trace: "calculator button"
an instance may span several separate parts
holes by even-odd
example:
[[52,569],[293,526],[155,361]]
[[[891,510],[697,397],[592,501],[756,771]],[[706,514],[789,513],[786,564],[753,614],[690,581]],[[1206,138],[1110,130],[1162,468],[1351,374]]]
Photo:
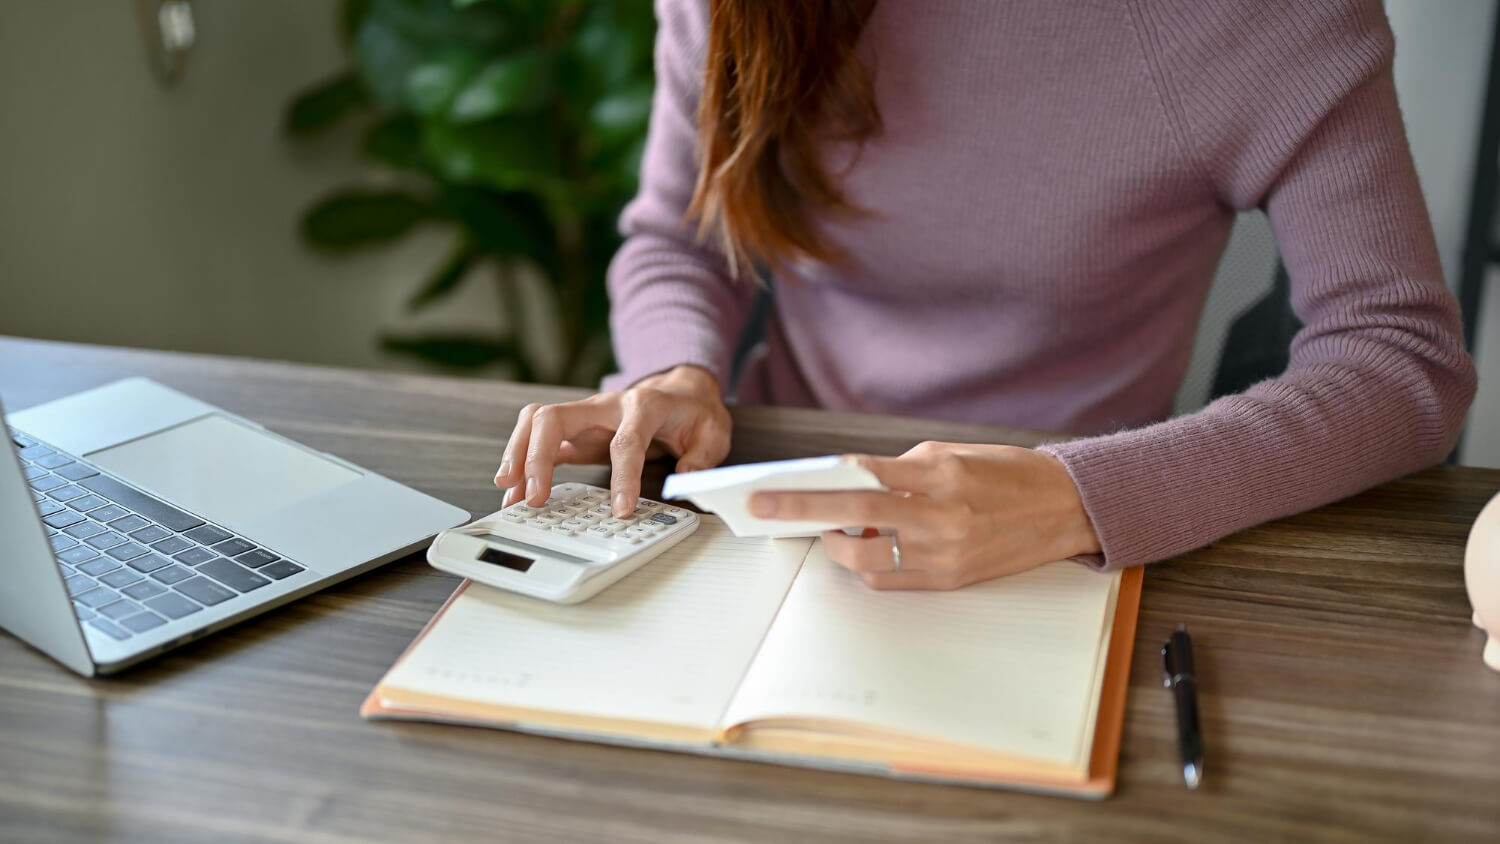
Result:
[[643,541],[643,537],[639,535],[626,533],[621,533],[616,535],[616,538],[631,544],[639,544]]
[[559,524],[563,521],[563,517],[553,514],[544,514],[536,518],[549,525],[554,525]]
[[575,518],[570,518],[563,521],[560,526],[568,528],[576,531],[588,528],[589,523],[583,519]]
[[509,512],[509,511],[502,514],[502,518],[506,521],[513,523],[521,523],[526,521],[526,517],[524,514],[517,512]]
[[551,527],[552,532],[560,535],[569,536],[575,535],[577,531],[576,528],[570,527],[564,524],[558,524]]
[[539,517],[535,518],[531,518],[526,520],[525,524],[529,526],[544,529],[544,530],[550,527],[549,523]]
[[619,530],[629,526],[626,521],[614,518],[604,520],[601,524],[605,527],[609,528],[612,530]]
[[675,524],[679,521],[676,516],[672,515],[668,512],[652,514],[651,521],[664,525],[670,525]]
[[656,532],[650,527],[645,524],[636,524],[628,528],[625,532],[627,536],[636,536],[643,537],[652,535]]
[[597,524],[587,529],[587,533],[597,536],[609,536],[613,534],[613,531],[609,528],[601,524]]

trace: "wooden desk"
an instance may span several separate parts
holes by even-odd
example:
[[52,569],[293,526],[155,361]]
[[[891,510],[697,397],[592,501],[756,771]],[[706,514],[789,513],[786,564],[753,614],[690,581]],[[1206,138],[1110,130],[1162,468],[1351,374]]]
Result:
[[[456,583],[413,557],[189,646],[114,679],[85,681],[0,633],[0,840],[56,839],[368,841],[380,839],[837,840],[975,841],[999,839],[1100,840],[1500,839],[1500,674],[1483,669],[1460,574],[1465,531],[1483,502],[1500,487],[1500,471],[1438,467],[1320,510],[1252,530],[1147,571],[1117,796],[1101,803],[895,781],[567,742],[479,729],[360,721],[355,712],[361,700]],[[0,339],[0,394],[14,410],[127,375],[147,375],[479,513],[499,506],[488,480],[520,404],[571,395],[565,390]],[[967,425],[748,408],[737,413],[736,459],[787,457],[856,449],[890,453],[929,437],[1031,443],[1036,435]],[[1198,646],[1209,773],[1202,793],[1185,794],[1176,762],[1171,701],[1160,685],[1157,648],[1180,620],[1191,624]],[[603,473],[584,471],[570,477],[598,482]]]

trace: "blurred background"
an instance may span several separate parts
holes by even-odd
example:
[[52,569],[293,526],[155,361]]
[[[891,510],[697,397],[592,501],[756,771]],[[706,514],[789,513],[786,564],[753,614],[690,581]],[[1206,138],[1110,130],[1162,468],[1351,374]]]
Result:
[[[376,368],[398,368],[589,385],[610,369],[602,270],[616,247],[615,215],[632,193],[650,99],[653,22],[650,0],[53,0],[0,6],[0,334]],[[1396,76],[1406,122],[1450,286],[1468,285],[1481,386],[1459,457],[1466,464],[1500,467],[1500,286],[1489,278],[1493,174],[1476,167],[1482,142],[1495,30],[1496,0],[1386,0],[1397,41]],[[1210,300],[1178,409],[1189,410],[1205,401],[1229,325],[1273,283],[1276,248],[1262,217],[1247,216],[1236,230]]]

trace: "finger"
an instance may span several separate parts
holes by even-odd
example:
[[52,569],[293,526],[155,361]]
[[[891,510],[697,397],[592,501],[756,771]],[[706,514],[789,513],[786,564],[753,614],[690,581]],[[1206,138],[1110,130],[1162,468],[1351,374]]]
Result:
[[[845,568],[857,573],[894,571],[894,537],[890,535],[851,536],[840,531],[829,531],[822,534],[823,547],[828,557]],[[914,568],[909,549],[903,548],[903,571]]]
[[[494,481],[498,488],[509,490],[521,484],[523,476],[522,467],[522,459],[529,441],[533,415],[541,405],[533,403],[524,407],[519,413],[505,449]],[[506,507],[512,502],[512,496],[508,494],[506,498]]]
[[894,458],[865,455],[850,455],[848,458],[875,475],[880,482],[889,489],[926,493],[932,490],[937,480],[935,469],[930,462],[921,457],[909,456]]
[[799,521],[819,521],[848,526],[868,526],[906,531],[918,531],[935,515],[933,505],[923,496],[909,497],[882,491],[765,491],[754,494],[750,501],[751,514],[757,517]]
[[676,464],[676,472],[684,472],[695,471],[712,467],[722,462],[728,454],[731,443],[730,433],[727,427],[713,416],[705,415],[696,422],[686,445]]
[[624,518],[633,513],[638,502],[642,472],[647,451],[661,426],[666,414],[667,399],[650,397],[633,400],[610,443],[612,511],[617,518]]
[[582,401],[539,407],[533,415],[530,441],[526,449],[524,498],[532,506],[541,506],[550,494],[557,454],[562,441],[589,429],[613,427],[618,420],[611,408],[613,404],[586,400]]

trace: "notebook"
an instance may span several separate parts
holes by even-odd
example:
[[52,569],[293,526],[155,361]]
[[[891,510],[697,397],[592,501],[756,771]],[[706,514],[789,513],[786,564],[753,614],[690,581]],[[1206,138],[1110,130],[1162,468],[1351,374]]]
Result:
[[366,717],[443,721],[598,741],[894,776],[1102,797],[1112,792],[1142,572],[1100,573],[1067,561],[949,592],[877,592],[827,558],[819,540],[736,537],[717,517],[705,516],[695,534],[587,603],[563,606],[464,582],[371,693],[360,711]]

